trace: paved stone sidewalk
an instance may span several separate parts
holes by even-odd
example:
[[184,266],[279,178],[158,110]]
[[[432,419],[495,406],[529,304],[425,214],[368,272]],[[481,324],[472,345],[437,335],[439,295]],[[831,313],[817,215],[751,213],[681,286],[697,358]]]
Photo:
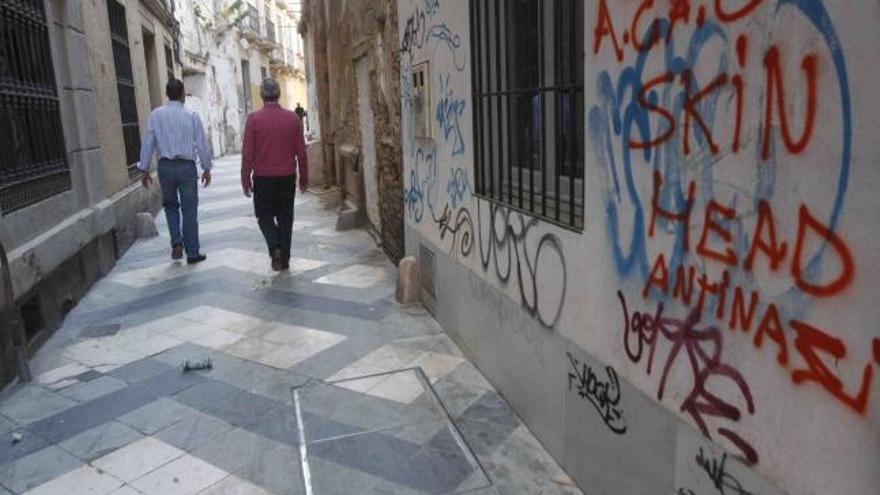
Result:
[[[209,260],[193,268],[170,260],[164,216],[160,216],[160,238],[138,242],[107,277],[98,283],[33,360],[34,383],[9,387],[0,394],[0,493],[69,494],[417,494],[580,494],[496,392],[422,308],[404,308],[393,302],[395,269],[364,231],[334,232],[335,214],[322,209],[314,194],[297,198],[292,272],[272,273],[251,207],[238,188],[238,156],[217,162],[214,184],[201,194],[201,242]],[[214,362],[211,370],[182,372],[182,361],[209,358]],[[22,434],[21,442],[12,443],[13,432]]]

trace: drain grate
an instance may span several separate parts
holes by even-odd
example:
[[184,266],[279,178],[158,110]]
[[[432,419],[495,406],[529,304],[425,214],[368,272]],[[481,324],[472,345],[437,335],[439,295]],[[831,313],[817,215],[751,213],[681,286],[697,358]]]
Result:
[[80,337],[85,338],[96,338],[114,335],[120,331],[122,325],[116,324],[105,324],[103,325],[92,325],[84,328],[79,334]]

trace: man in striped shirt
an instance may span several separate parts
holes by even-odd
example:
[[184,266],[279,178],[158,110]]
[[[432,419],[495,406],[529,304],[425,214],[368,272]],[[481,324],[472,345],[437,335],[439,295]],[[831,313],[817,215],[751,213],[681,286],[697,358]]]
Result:
[[194,264],[205,260],[206,256],[200,252],[197,211],[198,203],[198,181],[196,158],[200,161],[203,172],[201,180],[205,188],[210,184],[212,162],[203,125],[198,115],[184,106],[185,93],[183,83],[175,78],[167,82],[166,91],[169,101],[163,106],[155,109],[151,114],[142,143],[139,169],[143,172],[142,183],[145,188],[151,186],[150,164],[154,150],[158,157],[158,174],[163,196],[163,205],[167,220],[171,242],[173,260],[181,259],[185,248],[188,264]]

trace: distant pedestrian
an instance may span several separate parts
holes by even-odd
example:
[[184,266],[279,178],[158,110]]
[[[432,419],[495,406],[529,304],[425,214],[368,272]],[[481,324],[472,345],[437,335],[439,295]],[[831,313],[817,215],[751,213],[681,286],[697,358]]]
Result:
[[255,213],[261,230],[266,241],[273,269],[277,271],[288,269],[291,249],[294,199],[298,172],[300,190],[304,192],[308,185],[308,168],[305,144],[301,121],[295,113],[279,106],[280,89],[276,80],[268,78],[262,81],[260,93],[265,107],[248,115],[245,128],[241,172],[241,182],[244,194],[249,197],[253,191]]
[[145,188],[151,186],[150,164],[154,150],[158,157],[158,175],[163,197],[163,205],[167,220],[172,249],[172,259],[182,259],[185,248],[188,264],[194,264],[205,260],[206,256],[200,252],[198,219],[197,215],[198,201],[198,175],[196,165],[197,157],[203,171],[201,181],[205,188],[211,183],[212,159],[203,125],[198,115],[184,106],[185,95],[183,82],[177,79],[170,79],[166,86],[166,94],[169,100],[164,106],[155,109],[150,116],[142,143],[139,169],[143,172],[142,183]]
[[294,111],[300,119],[304,126],[304,119],[306,118],[307,114],[306,110],[303,108],[299,102],[297,102],[296,106]]

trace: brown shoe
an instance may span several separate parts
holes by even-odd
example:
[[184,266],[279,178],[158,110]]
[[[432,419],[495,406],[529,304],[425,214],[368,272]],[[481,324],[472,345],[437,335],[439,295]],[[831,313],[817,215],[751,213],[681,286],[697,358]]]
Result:
[[282,260],[281,248],[275,248],[272,253],[272,269],[275,271],[281,271],[283,263]]
[[175,260],[179,260],[183,258],[183,247],[181,244],[177,244],[172,247],[172,259]]

